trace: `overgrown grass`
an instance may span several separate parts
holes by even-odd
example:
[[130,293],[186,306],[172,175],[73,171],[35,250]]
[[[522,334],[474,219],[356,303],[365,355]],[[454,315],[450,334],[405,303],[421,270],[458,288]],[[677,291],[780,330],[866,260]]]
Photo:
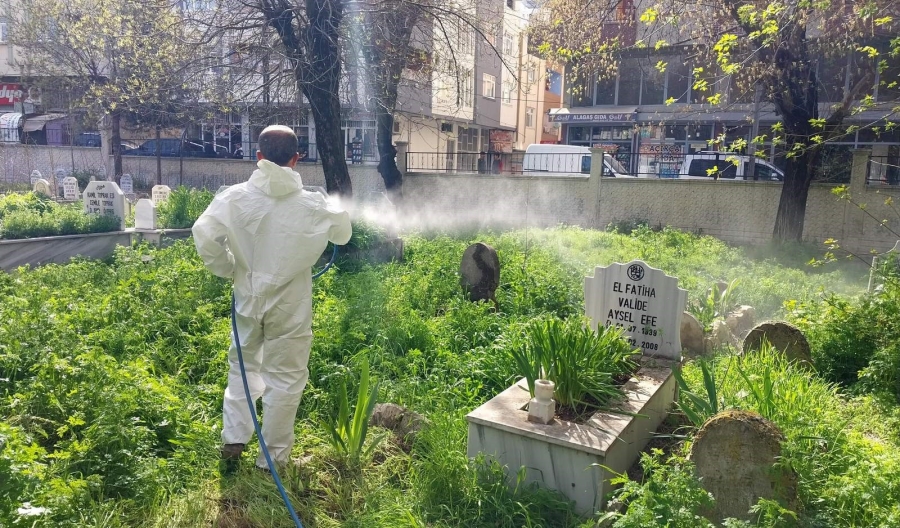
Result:
[[81,203],[61,205],[41,194],[31,192],[22,194],[10,194],[0,196],[0,239],[17,239],[114,231],[120,228],[120,219],[110,215],[93,215],[85,214]]
[[[776,314],[786,299],[813,300],[829,287],[857,279],[843,271],[809,274],[772,263],[759,264],[714,239],[671,231],[639,230],[632,236],[562,227],[558,229],[407,238],[405,262],[330,271],[314,283],[314,340],[309,384],[300,407],[294,458],[304,462],[286,473],[286,481],[303,519],[316,526],[590,526],[592,521],[575,516],[560,496],[528,486],[528,475],[510,489],[497,469],[467,459],[465,414],[510,385],[516,371],[508,349],[533,320],[583,314],[583,277],[597,265],[640,258],[677,276],[693,295],[702,294],[712,281],[742,278],[737,301]],[[14,526],[291,526],[270,479],[250,468],[256,445],[249,446],[244,467],[233,479],[219,476],[217,450],[229,333],[229,283],[206,273],[189,240],[161,250],[145,246],[119,249],[110,263],[79,261],[0,276],[0,526]],[[815,507],[813,519],[821,525],[862,519],[859,508],[844,509],[840,501],[860,499],[864,485],[888,474],[863,461],[867,455],[890,469],[892,444],[882,436],[898,422],[890,403],[871,398],[853,400],[845,413],[828,403],[842,401],[835,387],[820,384],[817,394],[824,414],[819,422],[793,411],[790,455],[804,464],[804,500]],[[336,394],[347,372],[359,370],[363,356],[369,359],[373,376],[381,381],[379,399],[407,405],[430,419],[408,454],[387,440],[360,461],[361,471],[351,472],[329,445],[321,421],[337,414]],[[478,240],[497,248],[502,266],[497,311],[489,304],[467,302],[459,285],[459,263],[464,247]],[[800,438],[806,434],[829,439],[838,450],[821,459],[816,441]],[[30,518],[16,514],[24,502],[48,510]],[[871,519],[888,520],[886,502],[879,502]],[[850,425],[853,434],[835,425],[855,414],[865,414]],[[835,484],[842,478],[861,478],[847,486]],[[882,499],[893,497],[889,482]]]
[[159,226],[164,229],[179,229],[190,228],[212,201],[214,193],[204,189],[187,188],[182,186],[171,192],[169,198],[158,206],[158,212]]

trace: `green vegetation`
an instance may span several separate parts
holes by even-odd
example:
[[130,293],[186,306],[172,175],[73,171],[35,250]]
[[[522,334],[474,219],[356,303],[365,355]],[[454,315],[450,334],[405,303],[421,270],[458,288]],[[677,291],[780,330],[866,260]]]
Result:
[[[714,240],[671,230],[635,229],[632,235],[561,228],[447,236],[409,236],[403,263],[346,266],[327,273],[314,283],[314,342],[310,362],[310,380],[298,414],[294,460],[281,476],[302,519],[310,526],[492,526],[593,526],[594,519],[579,518],[559,495],[526,484],[528,475],[520,472],[517,486],[508,487],[499,467],[466,458],[466,414],[510,385],[517,375],[512,349],[522,343],[529,327],[552,319],[579,321],[583,310],[583,279],[596,266],[638,258],[679,278],[693,300],[705,295],[709,284],[741,278],[733,302],[754,305],[763,317],[783,315],[786,300],[792,314],[825,298],[844,299],[854,307],[861,301],[846,295],[864,289],[865,269],[807,270],[778,264],[776,256],[750,260],[743,251]],[[216,526],[289,527],[291,522],[269,477],[251,467],[258,448],[252,442],[236,475],[220,475],[217,452],[230,329],[230,284],[207,273],[188,239],[163,250],[144,245],[119,249],[109,262],[77,261],[0,275],[0,525],[12,527],[177,527]],[[897,526],[900,414],[895,403],[857,382],[853,394],[807,371],[788,366],[771,354],[758,353],[741,360],[720,356],[709,363],[718,409],[739,408],[763,411],[786,433],[785,457],[800,476],[801,522],[811,526]],[[680,446],[673,454],[647,456],[644,481],[625,484],[622,497],[631,503],[619,526],[653,526],[658,515],[672,515],[672,526],[701,526],[697,516],[708,499],[695,480]],[[352,429],[357,410],[365,411],[376,393],[358,385],[365,362],[377,384],[377,400],[398,403],[425,415],[429,422],[409,447],[376,429],[354,442],[360,461],[354,469],[322,423]],[[459,260],[466,246],[478,240],[497,248],[502,266],[497,311],[492,304],[467,302],[458,283]],[[682,379],[691,392],[708,398],[700,365],[685,366]],[[762,503],[759,525],[773,526],[791,516]],[[344,382],[348,394],[345,414],[341,412]]]
[[158,206],[158,217],[160,229],[179,229],[190,228],[212,201],[214,193],[204,189],[187,188],[182,186],[177,188],[171,192],[169,198]]
[[93,215],[85,214],[81,203],[62,205],[41,194],[29,192],[29,193],[0,195],[0,239],[17,239],[115,231],[120,228],[120,219],[110,215]]

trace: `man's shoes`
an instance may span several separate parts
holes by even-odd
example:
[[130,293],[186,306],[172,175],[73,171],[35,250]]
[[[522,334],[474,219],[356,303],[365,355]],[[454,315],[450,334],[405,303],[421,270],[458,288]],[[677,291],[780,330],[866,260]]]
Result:
[[235,461],[239,460],[243,451],[246,445],[242,443],[237,443],[235,444],[226,444],[222,446],[221,452],[221,456],[222,460],[231,461]]

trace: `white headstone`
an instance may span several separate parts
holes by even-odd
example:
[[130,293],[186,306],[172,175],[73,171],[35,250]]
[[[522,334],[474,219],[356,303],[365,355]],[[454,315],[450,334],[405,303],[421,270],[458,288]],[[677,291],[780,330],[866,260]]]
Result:
[[40,178],[34,182],[33,187],[33,191],[36,193],[44,194],[45,196],[52,197],[52,191],[50,183],[46,179]]
[[157,229],[157,212],[156,207],[150,199],[139,199],[135,207],[135,229]]
[[37,183],[37,181],[43,177],[40,171],[36,170],[31,171],[30,179],[30,183],[32,187]]
[[216,190],[215,194],[217,195],[219,194],[230,187],[229,185],[222,185]]
[[125,199],[124,194],[115,182],[93,181],[88,183],[83,193],[83,197],[85,212],[89,214],[111,214],[117,216],[120,220],[120,228],[124,230],[125,224]]
[[120,179],[120,187],[123,193],[127,195],[129,194],[133,194],[133,177],[129,174],[123,174]]
[[78,199],[79,190],[78,186],[78,182],[76,178],[70,176],[62,179],[63,186],[63,190],[64,200],[69,201],[74,201]]
[[151,195],[153,204],[158,206],[162,202],[167,201],[171,193],[171,189],[165,185],[157,185],[152,188]]
[[596,267],[594,277],[585,277],[585,311],[594,326],[616,326],[623,329],[623,334],[632,346],[640,349],[644,355],[680,360],[681,356],[680,326],[687,296],[686,290],[678,288],[678,279],[637,260],[625,264],[615,263],[607,267]]

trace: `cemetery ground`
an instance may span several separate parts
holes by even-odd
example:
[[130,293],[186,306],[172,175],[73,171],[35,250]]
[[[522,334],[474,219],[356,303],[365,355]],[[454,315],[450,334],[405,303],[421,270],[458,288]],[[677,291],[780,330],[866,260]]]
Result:
[[[864,294],[869,271],[848,263],[814,268],[806,265],[816,248],[739,249],[706,236],[642,227],[606,232],[567,228],[405,237],[405,261],[376,265],[346,260],[314,282],[314,342],[310,362],[311,377],[299,410],[293,460],[281,475],[305,526],[463,527],[594,526],[603,513],[580,518],[558,494],[524,485],[507,487],[501,467],[466,458],[466,414],[505,389],[519,377],[510,350],[520,344],[524,329],[532,320],[583,315],[583,280],[596,266],[639,259],[676,277],[696,309],[717,281],[735,282],[732,302],[754,306],[760,319],[781,318],[795,323],[809,338],[815,372],[789,363],[770,351],[738,357],[728,346],[683,367],[685,412],[673,408],[665,451],[652,451],[642,459],[642,481],[623,481],[617,497],[628,507],[614,518],[618,527],[706,526],[709,500],[686,457],[698,427],[687,416],[708,416],[714,408],[756,411],[772,421],[784,434],[780,464],[797,472],[798,502],[790,512],[774,501],[760,501],[750,522],[728,520],[727,526],[900,527],[900,286],[888,275],[880,294]],[[219,431],[230,327],[230,284],[207,273],[188,239],[161,250],[147,245],[119,249],[108,262],[79,261],[0,274],[0,526],[281,527],[293,526],[269,475],[252,467],[258,446],[252,442],[236,475],[223,475],[218,463]],[[345,382],[354,403],[364,362],[379,383],[378,401],[403,404],[428,420],[414,439],[400,439],[373,426],[366,442],[384,438],[357,462],[333,447],[325,425],[336,417],[341,385]],[[459,285],[460,258],[467,245],[480,240],[496,249],[502,266],[496,304],[468,302]]]

